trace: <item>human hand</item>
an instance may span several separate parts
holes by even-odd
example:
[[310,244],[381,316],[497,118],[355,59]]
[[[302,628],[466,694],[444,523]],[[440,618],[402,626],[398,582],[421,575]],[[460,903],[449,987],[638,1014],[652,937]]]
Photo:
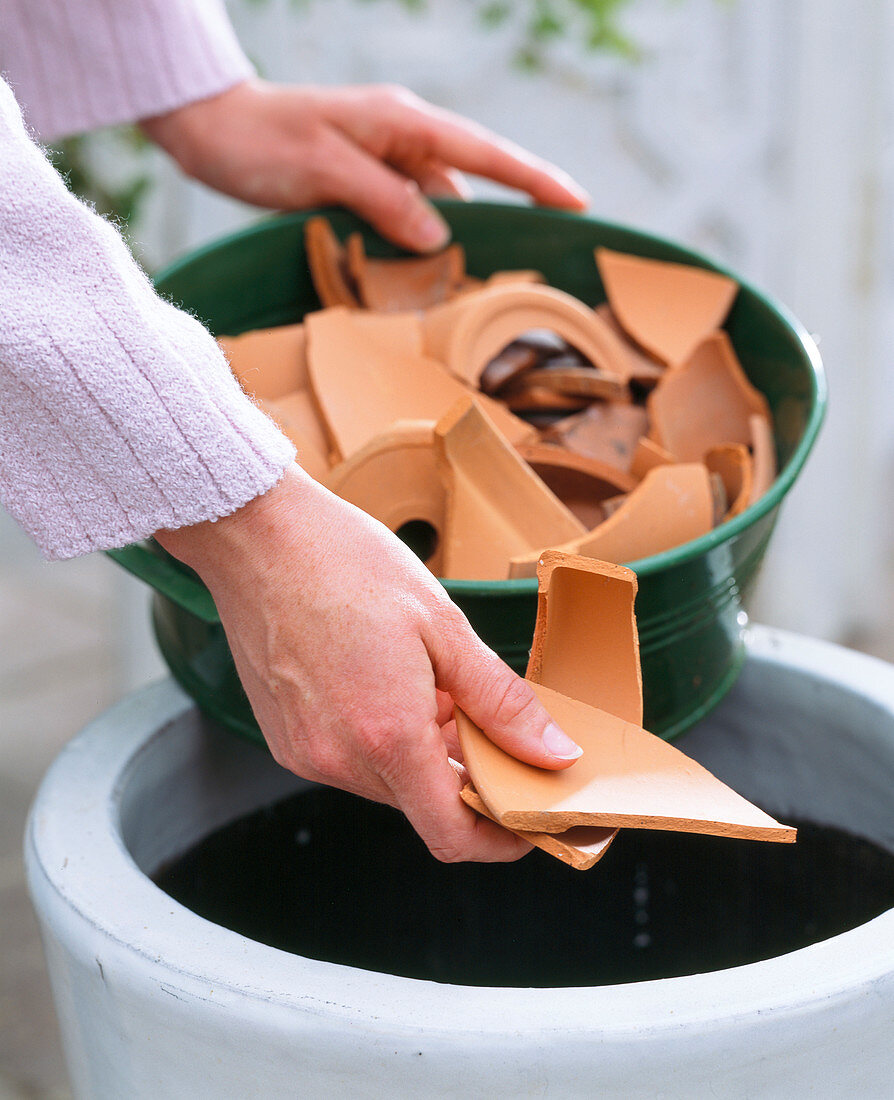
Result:
[[288,209],[337,204],[352,209],[386,237],[409,249],[429,252],[446,244],[450,229],[424,195],[469,197],[462,171],[479,175],[528,193],[538,204],[582,210],[588,198],[566,173],[473,122],[427,103],[407,90],[396,86],[333,87],[277,85],[254,79],[239,84],[221,94],[141,122],[144,133],[173,156],[187,174],[220,191],[259,206]]
[[466,778],[452,714],[454,700],[499,746],[525,762],[552,769],[568,767],[581,752],[553,723],[530,687],[481,642],[438,582],[397,538],[371,517],[329,493],[295,465],[276,487],[227,518],[156,534],[163,546],[198,572],[214,597],[241,680],[275,760],[297,774],[400,808],[438,860],[512,861],[527,853],[530,845],[465,806],[458,795]]

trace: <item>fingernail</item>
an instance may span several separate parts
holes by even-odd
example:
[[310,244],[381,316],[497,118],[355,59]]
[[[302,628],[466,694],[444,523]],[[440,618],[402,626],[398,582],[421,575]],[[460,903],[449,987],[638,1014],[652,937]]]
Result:
[[567,760],[575,760],[583,755],[583,749],[565,734],[557,724],[551,722],[546,728],[542,737],[542,743],[547,752],[558,759]]
[[420,249],[431,250],[444,246],[450,238],[451,233],[448,225],[436,212],[429,210],[420,217],[414,229],[414,235]]

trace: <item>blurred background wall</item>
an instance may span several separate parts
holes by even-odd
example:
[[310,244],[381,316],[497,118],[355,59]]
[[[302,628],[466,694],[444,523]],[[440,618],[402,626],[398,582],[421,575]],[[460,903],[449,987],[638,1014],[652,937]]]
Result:
[[[830,379],[832,408],[819,445],[785,509],[752,611],[763,621],[894,656],[891,494],[887,488],[893,460],[894,241],[894,4],[886,0],[850,5],[830,0],[632,0],[621,9],[621,26],[639,52],[638,60],[584,49],[573,32],[550,45],[537,72],[521,71],[513,61],[523,40],[518,16],[531,5],[508,3],[509,19],[496,29],[483,29],[478,5],[454,0],[426,0],[414,13],[398,0],[234,0],[229,6],[245,48],[267,78],[321,82],[400,82],[435,102],[473,117],[568,169],[591,193],[595,215],[640,226],[701,249],[786,304],[817,337]],[[11,520],[0,514],[0,830],[0,904],[7,957],[17,961],[0,982],[0,1095],[65,1096],[58,1051],[34,1051],[53,1032],[37,944],[22,891],[18,840],[29,795],[53,753],[91,716],[162,669],[149,635],[145,592],[102,556],[46,566]],[[148,173],[152,180],[131,230],[140,253],[150,268],[259,214],[182,179],[160,153],[133,153],[114,138],[101,138],[87,150],[96,172],[114,181]],[[481,184],[477,193],[495,197],[499,189]]]

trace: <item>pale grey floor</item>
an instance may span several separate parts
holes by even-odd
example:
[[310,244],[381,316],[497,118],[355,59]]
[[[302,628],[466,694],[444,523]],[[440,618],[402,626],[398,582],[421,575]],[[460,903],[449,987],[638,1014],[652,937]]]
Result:
[[[62,1100],[70,1096],[36,923],[26,892],[21,853],[22,836],[28,807],[44,770],[69,738],[128,689],[159,670],[160,664],[152,654],[142,660],[132,654],[133,647],[147,644],[139,635],[146,632],[143,592],[125,582],[117,566],[101,555],[50,565],[40,562],[31,545],[0,515],[0,1100]],[[135,604],[141,628],[134,634],[121,618],[132,613]]]

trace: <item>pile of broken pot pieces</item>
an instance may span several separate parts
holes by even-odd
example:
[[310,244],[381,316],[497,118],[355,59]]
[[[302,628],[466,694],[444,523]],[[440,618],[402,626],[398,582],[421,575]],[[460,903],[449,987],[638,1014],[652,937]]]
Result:
[[793,843],[797,830],[778,823],[666,741],[642,729],[643,699],[634,603],[637,576],[627,568],[548,550],[540,561],[537,618],[527,678],[552,717],[584,750],[583,756],[564,771],[549,771],[525,764],[499,749],[460,709],[456,710],[457,727],[465,764],[472,781],[461,792],[466,804],[575,868],[588,869],[603,856],[620,828],[644,828]]
[[220,338],[237,379],[291,438],[306,472],[398,533],[411,522],[430,528],[428,568],[444,578],[486,580],[533,576],[546,547],[615,563],[634,561],[690,541],[740,513],[768,489],[776,474],[771,417],[766,400],[748,380],[722,327],[738,288],[734,281],[715,272],[598,249],[595,260],[609,301],[592,308],[529,271],[500,271],[483,280],[468,276],[459,244],[426,258],[378,259],[367,256],[359,233],[340,243],[325,218],[313,218],[306,225],[306,249],[312,277],[324,309],[307,315],[303,323]]

